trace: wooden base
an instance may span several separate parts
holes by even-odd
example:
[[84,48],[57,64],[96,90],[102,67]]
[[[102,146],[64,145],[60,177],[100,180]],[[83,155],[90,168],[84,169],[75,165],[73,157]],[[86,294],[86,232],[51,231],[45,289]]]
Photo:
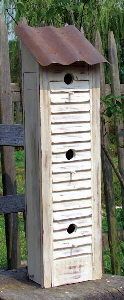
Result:
[[115,299],[124,300],[124,277],[119,276],[103,275],[103,278],[101,280],[91,281],[70,285],[65,285],[60,287],[47,289],[41,289],[39,285],[35,284],[29,280],[28,281],[27,274],[27,269],[18,269],[20,270],[6,271],[0,271],[0,299],[9,300],[35,300],[33,299],[42,300],[47,300],[47,299],[51,300],[55,299],[56,300],[69,300],[73,299],[80,300],[91,300],[104,299],[108,300],[111,299]]

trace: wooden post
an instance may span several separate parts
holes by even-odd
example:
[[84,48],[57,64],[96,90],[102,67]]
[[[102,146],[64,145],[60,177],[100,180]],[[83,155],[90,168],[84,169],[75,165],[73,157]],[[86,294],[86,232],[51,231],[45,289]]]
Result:
[[[111,256],[111,260],[112,272],[113,274],[117,274],[119,273],[119,269],[118,254],[117,256],[118,251],[118,247],[117,232],[116,225],[115,208],[114,193],[113,188],[113,184],[112,167],[104,151],[102,150],[101,155],[102,153],[102,170],[103,174],[104,190],[106,209],[107,218],[108,226],[108,237]],[[102,116],[101,121],[101,141],[105,148],[108,149],[108,133],[109,129],[107,125],[106,120],[104,116]],[[104,66],[102,63],[100,66],[100,91],[101,97],[106,95],[105,94],[105,83]],[[98,30],[96,34],[95,44],[96,48],[103,54],[102,44],[100,34]],[[102,112],[104,110],[103,103],[101,103],[101,108]]]
[[[9,55],[8,42],[7,29],[2,16],[0,16],[0,109],[1,113],[0,118],[1,123],[6,124],[12,124],[13,119],[12,116],[12,105],[10,81],[10,74]],[[17,222],[18,218],[18,214],[6,214],[5,217],[6,244],[7,246],[7,260],[9,268],[16,268],[20,265],[19,251],[18,228],[18,224]],[[2,169],[3,194],[4,195],[11,195],[16,193],[16,187],[14,157],[14,148],[10,147],[2,147],[1,159]]]
[[[112,86],[111,84],[112,90],[112,94],[116,96],[121,96],[121,89],[119,75],[118,61],[117,52],[117,48],[113,32],[109,32],[108,40],[109,60],[111,64],[110,67],[111,72],[111,76]],[[124,180],[124,139],[122,135],[120,134],[124,128],[124,119],[120,117],[119,119],[117,118],[115,118],[116,133],[117,142],[118,156],[118,162],[119,170]],[[122,186],[122,198],[123,216],[124,214],[124,190]],[[121,103],[121,98],[117,101],[120,101]]]

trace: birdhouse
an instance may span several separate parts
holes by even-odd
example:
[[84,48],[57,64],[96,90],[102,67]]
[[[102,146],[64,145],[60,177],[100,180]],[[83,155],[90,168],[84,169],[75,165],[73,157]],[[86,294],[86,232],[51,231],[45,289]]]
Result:
[[31,27],[21,22],[16,28],[16,32],[21,39],[22,59],[22,76],[24,107],[25,125],[26,178],[26,200],[27,222],[28,264],[28,268],[29,278],[46,288],[56,286],[101,278],[102,274],[101,218],[101,205],[100,198],[101,182],[100,175],[101,171],[100,154],[100,77],[99,64],[106,61],[103,57],[74,26],[67,26],[63,28],[46,27],[38,28]]

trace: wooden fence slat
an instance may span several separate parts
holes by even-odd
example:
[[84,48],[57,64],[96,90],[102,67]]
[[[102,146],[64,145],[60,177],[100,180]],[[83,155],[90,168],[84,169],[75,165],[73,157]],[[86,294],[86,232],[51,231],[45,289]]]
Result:
[[[116,96],[121,96],[121,92],[119,75],[118,58],[117,52],[117,48],[113,32],[109,32],[108,41],[108,48],[109,60],[111,64],[110,66],[111,74],[112,89],[112,93],[115,97],[116,99]],[[118,159],[118,164],[119,170],[123,179],[124,179],[124,139],[121,133],[124,129],[124,121],[123,117],[120,116],[119,119],[117,116],[115,119],[116,134],[117,140]],[[124,191],[122,186],[121,193],[122,198],[122,202],[123,214],[124,212]],[[121,102],[119,103],[122,103],[121,98],[117,100]]]
[[[8,35],[7,28],[4,21],[4,17],[0,14],[0,123],[5,124],[13,124],[12,107],[11,88],[10,71],[9,56]],[[18,233],[18,215],[14,213],[15,214],[5,214],[5,228],[6,234],[7,256],[7,262],[9,268],[15,268],[19,267],[20,263],[20,253]],[[16,194],[16,175],[14,159],[14,149],[11,147],[2,147],[1,152],[2,179],[3,185],[3,195],[12,194]]]
[[[114,274],[119,272],[119,265],[117,253],[118,249],[118,243],[116,226],[115,207],[114,194],[112,180],[113,182],[112,167],[106,155],[102,148],[101,156],[102,154],[102,169],[103,175],[104,191],[104,195],[106,207],[107,220],[108,224],[108,235],[111,258],[112,271]],[[108,136],[109,129],[108,127],[108,123],[105,117],[106,116],[101,116],[101,136],[102,144],[107,150],[109,145]],[[106,91],[105,84],[105,79],[104,68],[103,64],[100,64],[100,92],[101,96],[105,96],[105,89]],[[97,32],[96,37],[96,41],[95,45],[98,50],[104,55],[102,47],[102,43],[101,39],[100,34],[101,33]],[[102,107],[102,112],[104,109],[104,105],[105,104],[101,103]]]
[[24,144],[24,130],[23,125],[10,125],[0,124],[0,146],[23,146]]
[[8,214],[11,213],[24,212],[25,210],[25,196],[23,195],[9,195],[7,196],[0,196],[0,213]]

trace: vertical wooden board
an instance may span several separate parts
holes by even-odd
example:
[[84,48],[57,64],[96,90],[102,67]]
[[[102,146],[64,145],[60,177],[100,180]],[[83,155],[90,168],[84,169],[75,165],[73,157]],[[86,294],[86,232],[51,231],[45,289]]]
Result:
[[41,196],[43,209],[43,254],[44,276],[44,287],[50,287],[52,283],[52,238],[53,240],[52,229],[53,218],[52,207],[52,181],[51,158],[51,139],[50,116],[50,101],[48,89],[48,76],[47,71],[44,70],[44,71],[40,73],[40,99],[41,121],[41,139],[42,161],[42,192]]
[[[0,122],[4,124],[13,124],[12,105],[12,99],[10,81],[11,83],[10,75],[9,54],[8,35],[7,28],[5,24],[4,19],[2,15],[0,15]],[[19,249],[18,228],[18,214],[5,214],[5,226],[7,246],[7,262],[9,268],[16,268],[20,266],[20,253]],[[3,195],[7,195],[16,194],[16,175],[14,159],[14,148],[10,147],[1,147],[1,163],[2,171],[3,191]]]
[[39,115],[39,97],[38,90],[39,82],[38,73],[34,72],[29,73],[24,71],[23,76],[24,81],[23,84],[24,108],[25,112],[25,139],[26,161],[26,191],[27,213],[27,230],[28,252],[28,269],[29,277],[36,282],[43,285],[43,279],[41,271],[42,259],[41,255],[42,255],[41,247],[42,239],[41,240],[42,232],[42,227],[41,223],[42,221],[40,211],[40,156],[39,158],[40,152],[40,134],[39,130],[40,126]]
[[52,286],[58,286],[60,285],[73,283],[80,282],[88,280],[92,280],[92,258],[91,254],[87,255],[83,255],[75,257],[57,260],[54,261],[53,266],[53,277]]
[[100,148],[101,150],[100,143],[100,70],[98,65],[90,68],[91,72],[91,125],[91,129],[92,159],[92,207],[93,235],[93,243],[92,247],[93,251],[93,279],[96,279],[101,278],[102,274],[102,248],[101,227],[101,169]]

